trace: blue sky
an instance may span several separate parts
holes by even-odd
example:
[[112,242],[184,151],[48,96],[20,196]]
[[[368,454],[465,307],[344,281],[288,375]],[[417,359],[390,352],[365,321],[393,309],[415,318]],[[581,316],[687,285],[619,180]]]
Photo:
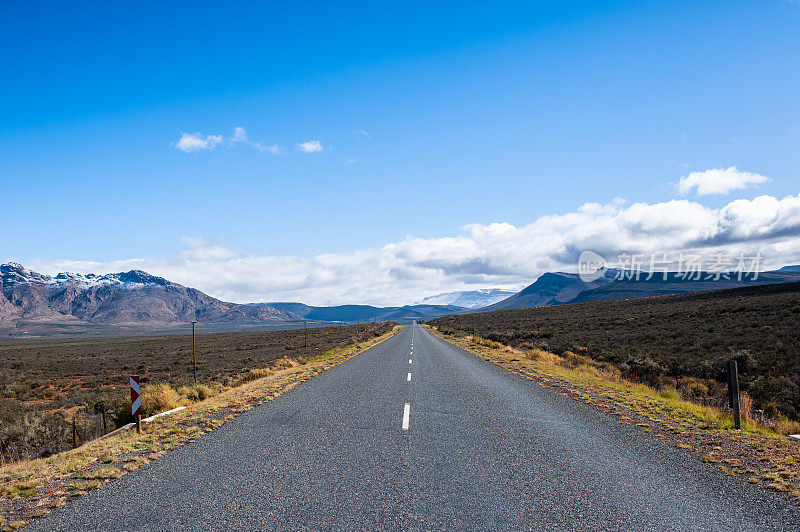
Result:
[[[732,202],[766,195],[779,201],[800,194],[800,3],[777,0],[758,2],[601,2],[348,4],[180,3],[4,3],[0,10],[0,68],[0,187],[5,221],[0,239],[0,260],[15,260],[53,273],[60,268],[100,271],[137,264],[228,299],[303,298],[312,302],[403,302],[442,290],[493,286],[518,287],[545,269],[565,263],[565,242],[498,265],[482,255],[439,257],[452,241],[476,248],[475,227],[528,227],[550,216],[569,217],[591,202],[624,212],[638,202],[654,207],[677,199],[724,216]],[[674,184],[691,173],[732,167],[770,180],[698,196],[699,188],[679,193]],[[797,243],[771,240],[765,243],[776,264],[800,258]],[[214,148],[185,152],[177,147],[182,134],[217,138]],[[513,257],[531,238],[521,242],[492,236],[492,256]],[[780,204],[789,218],[770,222],[793,234],[794,205]],[[754,246],[765,221],[748,218],[748,241]],[[387,277],[384,284],[360,280],[377,268]],[[390,246],[392,258],[358,258]],[[246,130],[247,142],[233,142],[236,127]],[[300,146],[318,140],[321,151],[305,152]],[[243,271],[231,270],[233,264],[256,260]],[[341,277],[350,260],[357,277]],[[226,283],[216,281],[221,271],[233,271]],[[314,268],[332,260],[338,269]],[[380,287],[371,293],[361,282]],[[252,277],[273,278],[258,284]]]

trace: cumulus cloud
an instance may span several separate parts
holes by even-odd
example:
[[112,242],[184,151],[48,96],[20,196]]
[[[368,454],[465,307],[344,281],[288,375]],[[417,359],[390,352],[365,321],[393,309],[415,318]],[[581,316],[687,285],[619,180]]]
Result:
[[409,238],[380,247],[311,257],[262,255],[231,248],[196,238],[183,238],[184,249],[171,257],[130,259],[104,263],[42,260],[29,261],[26,265],[50,275],[63,271],[105,273],[138,268],[199,289],[221,299],[238,302],[297,301],[318,305],[353,303],[393,305],[417,301],[428,295],[458,290],[492,287],[519,289],[547,271],[574,271],[581,251],[592,250],[611,260],[623,253],[691,253],[762,254],[767,268],[800,263],[800,195],[781,198],[763,195],[751,200],[735,200],[717,210],[686,199],[651,204],[626,202],[618,199],[609,204],[588,203],[570,213],[540,217],[524,227],[506,223],[474,224],[464,227],[460,234],[435,238]]
[[296,148],[300,151],[306,153],[310,153],[323,152],[324,148],[320,140],[311,140],[296,144]]
[[743,189],[769,182],[770,178],[756,173],[741,171],[733,166],[726,169],[720,168],[711,169],[700,172],[693,172],[679,180],[676,187],[680,195],[688,195],[694,188],[698,196],[717,194],[726,194],[734,190]]
[[218,134],[208,135],[204,138],[200,133],[189,134],[183,133],[180,139],[176,142],[175,147],[180,150],[188,153],[200,150],[212,150],[221,144],[227,144],[230,148],[239,145],[245,145],[260,151],[265,151],[274,155],[280,155],[286,151],[278,145],[266,145],[259,141],[253,141],[249,139],[245,128],[238,126],[235,127],[231,136],[226,138]]
[[198,132],[190,134],[183,133],[175,145],[176,148],[186,153],[202,150],[212,150],[216,148],[216,146],[223,142],[222,136],[218,135],[208,135],[204,137]]

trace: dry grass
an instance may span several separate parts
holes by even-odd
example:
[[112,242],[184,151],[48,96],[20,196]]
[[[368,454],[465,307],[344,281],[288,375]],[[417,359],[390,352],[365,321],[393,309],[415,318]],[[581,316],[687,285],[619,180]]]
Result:
[[207,384],[197,384],[185,385],[178,388],[177,393],[186,400],[193,403],[204,400],[219,394],[223,388],[220,384],[215,383],[211,385]]
[[[345,348],[323,353],[302,364],[296,361],[265,371],[263,377],[250,381],[189,405],[186,409],[166,418],[157,419],[146,425],[142,434],[130,431],[90,442],[78,448],[45,458],[16,463],[0,468],[0,526],[9,526],[11,522],[24,523],[37,516],[34,508],[54,508],[64,503],[66,498],[77,496],[97,488],[106,482],[162,456],[171,449],[192,441],[245,411],[269,401],[300,383],[358,354],[397,333],[402,327],[396,326],[387,333]],[[147,393],[165,409],[177,402],[189,402],[186,395],[202,393],[199,388],[185,389],[185,396],[168,386],[154,385]]]
[[800,434],[800,423],[789,419],[784,416],[779,416],[778,418],[769,423],[769,429],[781,435]]
[[141,396],[143,408],[145,416],[149,416],[185,405],[183,397],[173,388],[169,384],[163,383],[146,385],[141,388]]

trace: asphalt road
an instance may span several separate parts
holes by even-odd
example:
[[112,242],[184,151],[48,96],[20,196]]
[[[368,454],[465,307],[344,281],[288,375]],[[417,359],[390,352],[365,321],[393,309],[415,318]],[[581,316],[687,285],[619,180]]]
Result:
[[29,530],[208,530],[212,529],[329,530],[800,530],[800,511],[777,496],[724,474],[658,439],[502,369],[431,335],[419,326],[410,326],[381,344],[149,464],[70,503],[31,525]]

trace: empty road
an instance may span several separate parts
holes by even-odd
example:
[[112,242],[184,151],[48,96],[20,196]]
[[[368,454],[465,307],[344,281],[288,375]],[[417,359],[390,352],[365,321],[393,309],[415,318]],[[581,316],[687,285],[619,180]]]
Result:
[[351,530],[800,530],[800,511],[777,496],[724,474],[657,439],[456,348],[415,324],[373,348],[153,462],[74,501],[30,525],[30,530],[172,530],[190,529]]

